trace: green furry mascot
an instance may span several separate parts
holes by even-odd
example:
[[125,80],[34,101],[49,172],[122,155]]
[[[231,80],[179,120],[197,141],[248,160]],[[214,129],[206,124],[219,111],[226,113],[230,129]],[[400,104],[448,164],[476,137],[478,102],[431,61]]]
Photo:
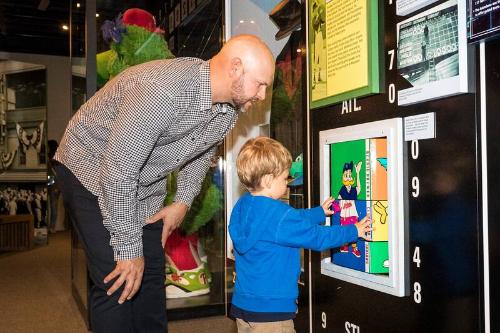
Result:
[[110,44],[110,50],[97,54],[97,84],[100,88],[109,80],[129,67],[149,61],[153,60],[175,58],[168,48],[161,29],[157,28],[154,16],[147,11],[137,8],[132,8],[125,11],[123,15],[119,15],[116,19],[112,21],[106,20],[101,28],[104,40]]

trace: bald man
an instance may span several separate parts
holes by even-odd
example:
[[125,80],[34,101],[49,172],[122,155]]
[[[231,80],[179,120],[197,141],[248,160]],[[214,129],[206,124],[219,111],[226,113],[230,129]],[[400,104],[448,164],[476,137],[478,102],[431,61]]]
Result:
[[[274,59],[270,50],[259,38],[249,35],[240,35],[229,40],[217,55],[207,62],[193,57],[154,61],[131,67],[110,81],[82,106],[69,123],[55,156],[57,163],[55,168],[66,205],[87,256],[90,276],[93,282],[90,295],[92,332],[167,332],[164,280],[164,263],[163,244],[170,233],[179,226],[199,190],[217,146],[236,123],[239,112],[248,109],[255,101],[263,100],[274,76]],[[165,176],[173,170],[179,170],[176,197],[172,205],[162,208],[166,188]]]

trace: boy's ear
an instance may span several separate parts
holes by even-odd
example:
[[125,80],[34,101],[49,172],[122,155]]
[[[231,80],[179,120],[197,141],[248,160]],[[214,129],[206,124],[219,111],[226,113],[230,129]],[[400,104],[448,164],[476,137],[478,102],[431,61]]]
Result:
[[265,188],[270,188],[272,183],[273,177],[273,175],[269,174],[267,174],[263,176],[261,180],[261,186]]

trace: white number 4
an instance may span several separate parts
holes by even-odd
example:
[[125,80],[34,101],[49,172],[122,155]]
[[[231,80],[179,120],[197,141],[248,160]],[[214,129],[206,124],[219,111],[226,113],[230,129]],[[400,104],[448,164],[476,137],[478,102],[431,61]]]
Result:
[[413,262],[417,264],[416,265],[419,269],[420,267],[421,262],[420,255],[420,248],[417,246],[414,251],[413,258]]

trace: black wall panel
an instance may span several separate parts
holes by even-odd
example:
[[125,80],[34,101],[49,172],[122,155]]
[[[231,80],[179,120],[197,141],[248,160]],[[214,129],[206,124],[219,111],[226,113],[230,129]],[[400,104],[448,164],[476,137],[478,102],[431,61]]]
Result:
[[[479,175],[476,100],[476,94],[470,93],[402,107],[389,103],[387,93],[389,84],[394,83],[397,89],[404,87],[395,70],[389,70],[389,50],[396,49],[396,24],[405,18],[395,16],[395,6],[384,2],[382,25],[381,29],[383,46],[381,56],[384,63],[384,93],[357,99],[356,103],[361,110],[343,114],[341,104],[310,111],[312,143],[312,200],[314,205],[320,204],[324,198],[319,198],[319,131],[391,118],[434,112],[436,116],[436,139],[419,140],[419,158],[413,159],[410,155],[404,158],[407,203],[405,209],[409,227],[409,252],[406,261],[409,266],[409,296],[397,297],[322,275],[320,271],[320,253],[314,253],[312,257],[313,332],[348,332],[352,333],[391,332],[441,332],[445,333],[478,332],[483,331],[482,296],[482,251],[480,211],[480,201],[478,197]],[[420,179],[420,195],[415,199],[410,195],[411,179],[414,175]],[[496,105],[499,105],[500,67],[490,80],[495,80]],[[419,267],[411,260],[416,246],[420,248],[421,263]],[[415,283],[421,287],[420,295],[415,296]],[[411,142],[406,142],[405,147],[409,154]],[[499,243],[497,236],[489,242]],[[496,54],[500,54],[500,47],[496,45]],[[498,276],[498,267],[491,275]],[[500,332],[497,325],[491,332]],[[497,145],[494,154],[500,156]],[[471,80],[476,81],[472,72]],[[498,175],[494,175],[499,185]]]
[[488,208],[489,230],[489,266],[490,276],[491,328],[491,332],[500,332],[500,264],[500,222],[500,194],[498,190],[500,182],[500,174],[498,171],[500,167],[500,61],[499,57],[500,53],[500,40],[490,42],[486,43],[485,48],[486,60],[485,58],[486,72],[486,105],[487,149],[488,163],[487,167],[488,171],[488,192],[489,204]]

